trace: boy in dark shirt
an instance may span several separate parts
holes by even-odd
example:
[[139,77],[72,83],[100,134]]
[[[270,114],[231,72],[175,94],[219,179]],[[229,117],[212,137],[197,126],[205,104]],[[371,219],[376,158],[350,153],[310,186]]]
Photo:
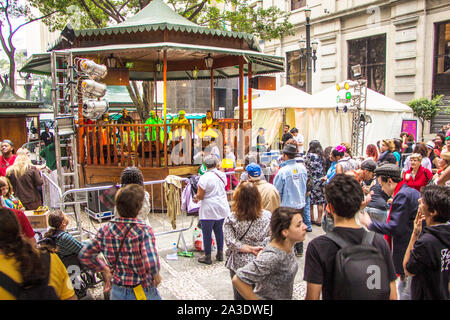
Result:
[[[326,210],[333,216],[335,227],[332,231],[348,242],[354,244],[360,244],[366,232],[355,220],[356,213],[360,210],[364,197],[363,191],[357,180],[351,176],[343,174],[338,174],[334,178],[325,188],[325,195],[327,202]],[[306,253],[304,275],[304,279],[307,283],[306,300],[318,300],[322,292],[322,300],[332,300],[336,298],[333,296],[334,284],[334,270],[336,254],[340,248],[335,242],[324,235],[322,235],[312,240],[309,244]],[[390,292],[389,299],[393,300],[397,300],[397,292],[395,284],[396,276],[389,248],[386,242],[381,235],[375,234],[372,245],[378,249],[386,262],[390,284]]]
[[[419,201],[420,205],[414,223],[414,228],[403,262],[403,266],[406,274],[412,276],[411,287],[411,300],[446,300],[450,299],[449,290],[450,248],[450,187],[430,185],[422,189],[422,197]],[[426,223],[422,233],[422,225],[424,219]]]

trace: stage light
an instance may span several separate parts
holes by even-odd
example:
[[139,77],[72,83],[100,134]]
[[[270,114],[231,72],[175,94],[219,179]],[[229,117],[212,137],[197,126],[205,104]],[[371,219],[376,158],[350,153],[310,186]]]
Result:
[[104,65],[100,65],[88,59],[82,59],[80,63],[80,69],[88,75],[91,79],[100,78],[104,78],[107,74],[107,67]]
[[349,100],[350,100],[352,96],[351,92],[346,92],[346,99]]
[[101,118],[105,113],[109,111],[109,104],[107,100],[99,100],[101,101],[93,100],[88,100],[83,103],[83,116],[88,119],[93,120],[97,120]]
[[90,97],[96,97],[100,98],[103,97],[106,93],[107,87],[105,84],[99,83],[93,80],[83,80],[81,85],[83,93]]

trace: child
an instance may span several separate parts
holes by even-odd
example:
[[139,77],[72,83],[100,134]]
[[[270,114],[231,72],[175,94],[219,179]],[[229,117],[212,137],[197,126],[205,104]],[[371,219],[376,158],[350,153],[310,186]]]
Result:
[[[135,184],[129,184],[117,191],[115,203],[119,216],[101,227],[93,240],[83,247],[79,255],[81,262],[89,268],[96,271],[103,271],[105,283],[104,293],[111,291],[111,300],[134,300],[142,296],[149,300],[161,300],[157,287],[161,281],[159,257],[157,253],[153,230],[141,220],[136,218],[142,206],[145,195],[143,186]],[[98,259],[100,252],[105,257],[106,263]]]
[[25,211],[25,209],[22,204],[20,200],[14,196],[13,189],[12,185],[8,178],[4,177],[0,177],[1,199],[2,197],[2,206],[6,207],[10,209],[15,209]]
[[78,255],[83,245],[80,241],[76,240],[71,234],[66,231],[69,221],[65,214],[60,210],[56,210],[49,213],[48,220],[49,225],[50,229],[45,233],[44,238],[45,238],[44,242],[52,248],[50,249],[56,249],[56,252],[66,267],[73,265],[80,265],[78,259]]

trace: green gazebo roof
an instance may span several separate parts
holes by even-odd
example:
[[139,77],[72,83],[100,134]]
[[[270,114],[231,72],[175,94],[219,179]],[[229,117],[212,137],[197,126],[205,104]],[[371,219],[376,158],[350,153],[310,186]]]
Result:
[[196,33],[208,35],[214,35],[248,40],[251,48],[259,51],[258,43],[253,35],[241,32],[233,32],[225,30],[221,30],[204,27],[198,25],[177,13],[165,3],[161,0],[154,0],[135,15],[121,23],[103,28],[94,29],[76,30],[75,37],[86,36],[93,36],[119,34],[127,34],[147,31],[168,30],[172,30],[191,33]]
[[35,114],[52,112],[51,110],[40,107],[44,103],[37,101],[33,101],[27,100],[19,96],[13,91],[9,85],[5,85],[0,92],[0,115],[17,114]]

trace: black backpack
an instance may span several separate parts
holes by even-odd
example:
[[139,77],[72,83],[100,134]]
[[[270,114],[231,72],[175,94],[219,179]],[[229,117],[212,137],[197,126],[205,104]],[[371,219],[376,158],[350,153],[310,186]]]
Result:
[[2,272],[0,272],[0,286],[2,287],[15,297],[18,300],[59,300],[54,288],[48,285],[50,273],[50,253],[41,253],[40,256],[41,261],[46,272],[46,276],[42,279],[38,279],[32,283],[19,284]]
[[384,258],[377,248],[372,245],[375,234],[374,232],[366,232],[361,243],[356,245],[350,244],[334,232],[330,232],[325,235],[340,247],[336,254],[334,270],[333,297],[334,300],[388,300],[390,295],[390,281],[389,281],[387,264]]

